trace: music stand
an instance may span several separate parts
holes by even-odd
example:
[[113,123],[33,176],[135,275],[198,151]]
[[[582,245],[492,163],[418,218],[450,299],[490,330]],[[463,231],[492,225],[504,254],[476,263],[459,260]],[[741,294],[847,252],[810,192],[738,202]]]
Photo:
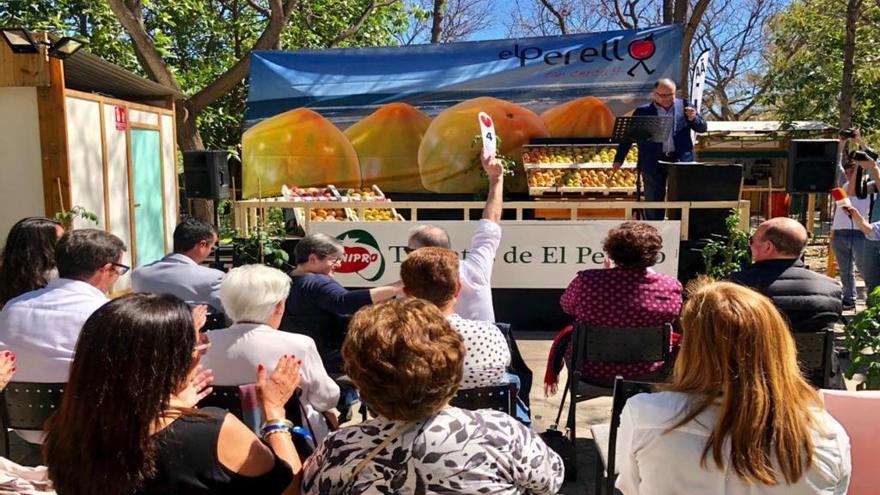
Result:
[[673,123],[673,118],[669,116],[627,116],[616,118],[612,134],[612,139],[621,142],[635,142],[644,141],[661,143],[665,141],[671,130]]
[[[624,116],[616,118],[612,134],[612,139],[622,143],[645,142],[655,142],[660,143],[665,142],[673,126],[673,118],[669,116]],[[637,163],[636,202],[641,201],[641,187],[642,179],[640,167]]]

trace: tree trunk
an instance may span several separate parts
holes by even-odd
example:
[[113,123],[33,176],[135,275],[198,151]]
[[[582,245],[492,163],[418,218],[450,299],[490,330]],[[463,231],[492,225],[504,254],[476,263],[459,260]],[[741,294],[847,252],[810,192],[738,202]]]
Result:
[[434,3],[432,19],[431,42],[432,44],[440,43],[440,39],[442,31],[442,23],[445,13],[445,0],[434,0]]
[[673,19],[674,5],[674,0],[663,0],[663,24],[671,24],[675,21]]
[[192,110],[192,104],[186,100],[178,100],[176,103],[176,118],[177,140],[178,145],[181,151],[188,151],[203,150],[205,147],[196,124],[197,113]]
[[693,10],[688,18],[686,8],[687,0],[677,0],[685,5],[685,10],[683,14],[679,11],[680,7],[676,4],[676,16],[681,15],[681,18],[676,17],[676,22],[682,22],[683,28],[681,62],[679,81],[680,97],[687,100],[689,96],[689,83],[691,51],[691,45],[695,36],[698,27],[709,4],[709,0],[698,0],[695,4]]
[[854,70],[854,56],[856,37],[856,29],[859,15],[861,8],[861,0],[848,0],[846,15],[846,30],[840,100],[839,99],[840,121],[839,125],[841,129],[850,128],[852,124],[852,105]]

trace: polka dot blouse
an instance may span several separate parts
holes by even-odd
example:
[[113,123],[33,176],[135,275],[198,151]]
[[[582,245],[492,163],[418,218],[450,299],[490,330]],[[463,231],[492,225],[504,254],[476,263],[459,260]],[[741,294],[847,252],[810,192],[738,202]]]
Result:
[[496,385],[506,382],[506,371],[511,359],[509,347],[500,329],[490,322],[464,319],[456,314],[447,316],[450,325],[460,333],[464,341],[466,352],[464,363],[464,371],[461,388],[468,389]]
[[[682,302],[681,298],[682,286],[678,280],[668,275],[650,272],[643,268],[616,268],[607,269],[592,269],[579,272],[560,299],[562,309],[580,323],[596,326],[614,328],[657,326],[675,321],[679,314]],[[662,369],[663,361],[629,364],[606,362],[583,363],[581,370],[584,375],[600,378],[613,377],[618,374],[627,377],[637,377]]]

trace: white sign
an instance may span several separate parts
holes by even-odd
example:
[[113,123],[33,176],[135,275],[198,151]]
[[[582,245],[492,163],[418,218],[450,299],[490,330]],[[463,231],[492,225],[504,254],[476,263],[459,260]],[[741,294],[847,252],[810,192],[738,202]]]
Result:
[[691,77],[691,86],[690,97],[693,102],[695,110],[699,113],[701,108],[705,84],[709,54],[709,50],[704,50],[699,56],[695,65],[694,65]]
[[[601,245],[608,231],[623,222],[615,220],[591,220],[574,222],[532,221],[502,222],[503,236],[495,261],[492,282],[492,288],[566,288],[579,270],[602,268],[605,260]],[[399,268],[406,255],[404,250],[410,228],[422,222],[311,222],[311,232],[320,232],[340,239],[345,247],[345,259],[334,276],[345,287],[368,287],[393,283],[399,280]],[[663,240],[663,247],[658,264],[653,267],[658,272],[676,276],[679,254],[680,222],[676,221],[649,222],[657,228]],[[453,249],[465,257],[478,222],[448,221],[429,222],[445,228],[449,233]]]

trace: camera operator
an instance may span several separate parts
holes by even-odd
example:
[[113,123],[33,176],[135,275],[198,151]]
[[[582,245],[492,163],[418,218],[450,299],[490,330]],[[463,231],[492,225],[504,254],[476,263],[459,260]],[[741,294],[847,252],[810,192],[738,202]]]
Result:
[[[853,205],[842,209],[849,218],[840,216],[840,211],[835,212],[833,249],[840,262],[841,276],[844,286],[844,305],[848,306],[848,298],[855,293],[849,290],[847,277],[852,277],[853,289],[854,285],[851,264],[853,260],[864,278],[868,294],[876,287],[880,285],[880,204],[876,201],[877,185],[880,181],[880,171],[877,164],[878,154],[863,141],[858,129],[841,130],[841,142],[844,148],[848,139],[854,139],[861,149],[848,154],[839,183],[846,191]],[[864,236],[860,250],[858,246],[860,237],[851,230],[858,229]],[[846,165],[852,164],[848,173]],[[844,262],[848,262],[849,266],[844,267]]]

